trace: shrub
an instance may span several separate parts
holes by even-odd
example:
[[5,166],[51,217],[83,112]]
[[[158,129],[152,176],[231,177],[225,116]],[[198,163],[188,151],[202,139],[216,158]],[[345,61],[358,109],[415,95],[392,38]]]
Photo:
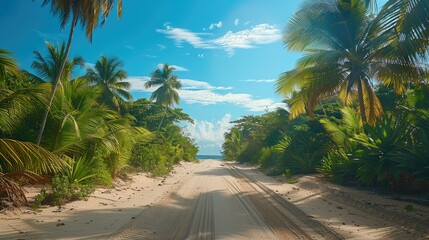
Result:
[[136,144],[133,149],[131,161],[132,165],[140,168],[144,171],[150,172],[155,176],[161,176],[166,174],[172,169],[173,162],[168,161],[168,156],[165,150],[166,146],[164,146],[157,144]]
[[44,188],[42,188],[41,192],[36,196],[35,201],[32,205],[34,209],[41,206],[39,205],[55,205],[59,206],[63,205],[68,202],[79,200],[86,200],[93,191],[93,187],[89,184],[83,184],[75,182],[70,182],[68,176],[62,175],[64,176],[54,176],[52,180],[51,188],[51,192],[49,192]]

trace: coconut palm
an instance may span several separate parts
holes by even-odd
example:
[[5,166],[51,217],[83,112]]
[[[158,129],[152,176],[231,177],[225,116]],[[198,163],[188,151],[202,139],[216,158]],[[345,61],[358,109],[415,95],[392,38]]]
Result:
[[383,20],[382,24],[384,32],[390,32],[393,36],[393,41],[389,44],[392,48],[390,54],[398,54],[404,57],[405,60],[412,61],[419,57],[423,58],[427,57],[429,42],[429,1],[425,0],[416,0],[412,1],[406,0],[389,0],[383,7],[380,12],[379,17]]
[[[103,17],[102,26],[112,10],[115,0],[82,0],[78,1],[70,0],[65,1],[63,0],[44,0],[41,6],[50,5],[51,7],[51,12],[55,15],[59,15],[61,28],[65,28],[71,17],[71,25],[66,48],[65,54],[58,69],[57,78],[52,83],[53,85],[48,105],[42,120],[37,140],[37,144],[39,145],[44,131],[47,119],[59,82],[69,54],[71,43],[76,25],[80,21],[82,26],[85,30],[89,41],[92,42],[92,36],[93,32],[98,25],[100,14]],[[118,17],[121,17],[122,13],[122,0],[117,0]]]
[[87,68],[87,76],[90,80],[93,83],[101,88],[102,88],[102,92],[101,101],[110,107],[115,109],[119,111],[123,108],[127,107],[126,103],[124,99],[129,101],[133,99],[131,94],[126,90],[130,90],[130,83],[122,81],[127,78],[126,72],[122,69],[123,63],[115,57],[108,58],[102,55],[93,68]]
[[38,50],[34,51],[35,56],[35,60],[32,64],[32,68],[35,70],[36,74],[28,73],[30,79],[37,82],[52,82],[56,80],[54,79],[59,79],[59,84],[69,81],[71,79],[73,71],[76,67],[84,65],[84,60],[80,57],[76,57],[71,60],[65,62],[61,76],[58,75],[61,65],[66,53],[64,42],[60,45],[53,45],[47,41],[46,46],[48,51],[46,56],[43,56]]
[[373,17],[367,4],[362,0],[326,0],[322,1],[307,1],[303,7],[293,17],[288,24],[284,39],[286,45],[288,49],[302,52],[306,55],[299,60],[296,68],[281,75],[276,84],[276,91],[286,97],[298,89],[300,91],[289,100],[292,118],[307,111],[313,118],[313,110],[319,98],[329,96],[336,95],[346,104],[351,104],[354,96],[358,98],[359,113],[363,121],[373,124],[382,116],[383,112],[381,104],[374,91],[374,79],[389,87],[393,87],[396,93],[404,93],[408,82],[413,81],[418,82],[426,76],[426,70],[413,61],[403,61],[400,55],[384,55],[392,38],[390,34],[380,34],[383,23],[381,17]]
[[[153,72],[150,80],[144,84],[146,88],[148,88],[156,86],[160,86],[151,94],[150,100],[152,100],[156,103],[164,107],[165,111],[167,111],[167,108],[174,106],[174,104],[179,104],[179,95],[176,89],[181,89],[181,84],[179,80],[178,81],[178,76],[173,74],[173,72],[175,69],[174,67],[170,67],[168,64],[164,64],[161,71],[159,68]],[[158,130],[159,130],[165,115],[164,116],[159,123]]]

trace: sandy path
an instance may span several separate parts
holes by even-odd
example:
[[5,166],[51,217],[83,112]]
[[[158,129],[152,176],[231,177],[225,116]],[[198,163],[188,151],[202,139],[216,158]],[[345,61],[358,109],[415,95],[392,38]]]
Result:
[[277,195],[265,187],[247,178],[230,165],[217,161],[202,161],[194,173],[171,193],[154,206],[144,211],[110,239],[312,239],[334,239],[339,238],[329,230],[280,197],[273,198]]
[[[56,207],[44,207],[34,212],[31,208],[24,208],[21,210],[9,211],[0,214],[0,239],[14,240],[75,239],[103,239],[119,230],[123,226],[144,210],[149,208],[171,192],[174,187],[187,179],[191,174],[200,164],[184,162],[175,166],[171,174],[163,178],[151,178],[144,174],[140,173],[133,176],[131,181],[123,182],[117,182],[113,188],[97,188],[87,201],[78,201],[66,204],[59,209]],[[27,189],[27,197],[31,201],[40,189],[31,187]]]
[[[117,182],[114,188],[96,190],[87,201],[78,201],[67,204],[60,209],[56,207],[46,207],[34,212],[30,208],[0,213],[0,239],[193,239],[336,239],[340,237],[346,239],[429,239],[429,207],[413,204],[415,211],[405,212],[404,207],[411,203],[386,198],[370,192],[343,187],[325,182],[316,176],[306,176],[299,178],[299,182],[294,184],[287,183],[280,177],[272,177],[264,175],[254,167],[239,164],[208,160],[197,163],[184,163],[177,165],[169,176],[162,178],[151,178],[144,174],[133,175],[131,181]],[[37,193],[38,189],[30,187],[28,195],[30,199]]]

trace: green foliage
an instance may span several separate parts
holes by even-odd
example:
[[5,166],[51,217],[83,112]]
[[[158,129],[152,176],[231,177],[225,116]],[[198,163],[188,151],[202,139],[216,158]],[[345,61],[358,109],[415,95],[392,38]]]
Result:
[[298,182],[298,180],[294,178],[290,170],[289,169],[285,169],[284,173],[282,175],[285,180],[290,184],[293,184]]
[[111,108],[115,110],[120,111],[127,107],[125,100],[129,101],[133,99],[131,94],[126,90],[130,90],[131,83],[122,81],[127,78],[127,74],[123,69],[123,64],[120,60],[115,57],[108,58],[102,55],[93,68],[89,67],[86,71],[87,71],[86,77],[90,79],[90,81],[101,89],[102,93],[99,100],[103,104],[105,104]]
[[257,163],[261,153],[261,149],[264,147],[270,147],[276,144],[282,137],[282,132],[287,129],[288,113],[280,108],[278,111],[272,112],[259,116],[246,116],[234,122],[236,125],[231,128],[230,132],[225,133],[225,141],[222,147],[223,151],[222,153],[225,160],[233,160],[243,162],[248,162]]
[[273,147],[263,147],[261,151],[261,153],[258,160],[258,163],[262,168],[266,169],[276,164],[276,159],[278,159],[275,151],[273,151]]
[[41,191],[36,197],[34,202],[32,205],[33,208],[37,208],[43,205],[55,205],[60,206],[72,201],[81,200],[86,200],[93,191],[92,185],[88,184],[84,184],[76,182],[70,182],[69,176],[61,175],[63,176],[55,176],[52,178],[51,191],[49,191],[44,188]]
[[409,204],[404,207],[404,208],[406,212],[413,212],[414,210],[414,206]]
[[134,145],[131,155],[130,164],[135,167],[139,168],[144,171],[150,172],[154,176],[160,176],[168,174],[172,169],[173,165],[178,163],[183,160],[188,161],[195,161],[198,149],[194,143],[187,137],[182,135],[178,126],[170,125],[167,131],[163,132],[157,132],[151,140],[144,142],[139,142]]
[[94,159],[89,159],[84,157],[80,157],[78,160],[74,160],[70,159],[69,163],[70,167],[64,173],[70,183],[75,184],[73,183],[80,184],[86,182],[89,180],[93,179],[96,175],[94,171],[95,169],[95,164]]
[[352,160],[352,156],[348,154],[342,149],[336,149],[330,151],[322,160],[321,165],[316,170],[321,173],[326,177],[337,183],[341,183],[354,182],[356,170],[358,167],[355,161]]
[[409,122],[399,116],[385,116],[375,127],[365,125],[365,133],[356,134],[351,140],[356,142],[360,145],[359,150],[356,151],[356,159],[359,163],[359,167],[357,170],[357,174],[358,180],[364,184],[370,185],[376,182],[392,185],[399,184],[401,173],[392,157],[403,151],[411,141],[411,133],[413,130]]
[[289,169],[293,173],[311,173],[315,172],[321,161],[327,152],[327,147],[328,139],[324,132],[317,132],[315,123],[311,123],[313,130],[306,124],[297,125],[294,130],[289,133],[289,135],[285,135],[283,139],[275,146],[276,151],[282,155],[282,163],[279,170],[283,172],[285,169]]
[[386,186],[390,189],[404,191],[429,189],[429,152],[426,147],[429,143],[426,127],[429,117],[426,110],[410,111],[399,108],[394,109],[394,114],[388,113],[380,120],[376,126],[365,125],[361,128],[356,128],[359,119],[351,116],[357,116],[352,109],[344,108],[343,113],[343,119],[337,124],[324,119],[320,121],[330,134],[334,143],[318,170],[327,177],[337,182],[343,183],[358,182],[364,185],[371,185]]
[[182,109],[178,108],[168,108],[166,109],[159,105],[155,103],[144,98],[128,103],[128,113],[134,117],[135,117],[135,126],[143,127],[151,131],[156,131],[162,118],[163,120],[163,126],[168,126],[172,124],[181,122],[182,121],[186,121],[193,124],[193,121],[188,114],[184,113]]
[[144,171],[150,172],[154,176],[161,176],[167,174],[171,170],[173,163],[173,159],[169,158],[167,153],[167,149],[162,144],[156,143],[149,144],[136,144],[133,150],[133,156],[131,160],[132,165],[140,168]]

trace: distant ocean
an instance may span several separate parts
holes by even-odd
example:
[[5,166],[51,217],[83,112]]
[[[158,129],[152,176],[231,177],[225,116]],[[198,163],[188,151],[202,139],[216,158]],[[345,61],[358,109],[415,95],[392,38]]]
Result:
[[223,156],[221,155],[197,155],[197,159],[202,160],[212,159],[217,160],[223,160]]

